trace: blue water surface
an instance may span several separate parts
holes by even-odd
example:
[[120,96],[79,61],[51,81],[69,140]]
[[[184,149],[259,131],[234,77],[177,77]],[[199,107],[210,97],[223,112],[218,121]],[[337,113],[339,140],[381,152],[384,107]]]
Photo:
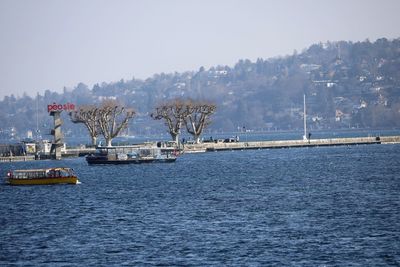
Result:
[[2,176],[8,169],[66,166],[74,168],[82,183],[78,185],[18,186],[0,185],[0,266],[375,266],[400,266],[400,145],[364,145],[356,146],[213,152],[183,155],[174,163],[113,166],[88,166],[83,158],[47,161],[0,163]]

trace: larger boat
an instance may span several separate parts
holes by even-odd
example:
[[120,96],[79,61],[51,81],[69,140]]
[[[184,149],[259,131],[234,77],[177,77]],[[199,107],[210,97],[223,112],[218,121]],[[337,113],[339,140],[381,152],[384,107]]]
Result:
[[71,168],[48,168],[44,169],[39,169],[17,170],[9,171],[7,174],[6,180],[9,184],[14,185],[36,185],[59,184],[75,184],[79,183],[77,176]]
[[145,163],[166,163],[175,162],[177,158],[178,151],[174,149],[162,149],[154,147],[146,148],[148,147],[130,146],[113,146],[109,147],[98,147],[95,153],[90,155],[86,156],[87,164],[128,164],[132,163],[136,164]]

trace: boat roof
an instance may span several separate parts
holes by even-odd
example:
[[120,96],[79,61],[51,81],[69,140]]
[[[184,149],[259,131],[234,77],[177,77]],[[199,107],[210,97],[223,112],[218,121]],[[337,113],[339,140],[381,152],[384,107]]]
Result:
[[51,168],[35,169],[24,169],[14,170],[14,172],[43,172],[53,170],[70,170],[73,168],[63,167],[53,167],[55,168]]

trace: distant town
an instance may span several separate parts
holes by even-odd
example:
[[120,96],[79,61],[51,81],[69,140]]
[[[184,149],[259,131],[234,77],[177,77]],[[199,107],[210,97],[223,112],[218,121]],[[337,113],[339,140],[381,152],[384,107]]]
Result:
[[[308,128],[315,130],[353,128],[393,128],[400,127],[400,39],[389,40],[384,37],[373,42],[367,40],[355,43],[344,41],[314,44],[303,51],[294,51],[292,55],[267,59],[260,58],[253,62],[247,59],[240,60],[233,66],[216,66],[209,69],[201,67],[197,70],[180,73],[159,73],[145,80],[136,79],[97,83],[91,88],[81,82],[73,88],[65,88],[61,94],[48,89],[42,94],[32,97],[25,94],[21,96],[7,95],[0,103],[0,139],[4,140],[43,137],[52,129],[53,123],[47,109],[50,103],[72,103],[77,107],[84,105],[95,104],[108,99],[114,100],[127,107],[134,109],[136,113],[123,134],[132,135],[166,133],[165,124],[150,117],[157,105],[172,99],[192,99],[212,101],[217,108],[207,131],[214,132],[298,130],[303,128],[303,95],[306,95]],[[88,136],[85,128],[70,121],[64,114],[63,131],[65,136],[73,137]]]

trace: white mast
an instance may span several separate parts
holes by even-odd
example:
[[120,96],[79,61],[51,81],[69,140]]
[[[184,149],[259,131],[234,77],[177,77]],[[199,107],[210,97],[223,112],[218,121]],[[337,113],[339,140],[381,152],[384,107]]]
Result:
[[39,139],[39,128],[38,124],[39,126],[38,110],[39,92],[38,94],[37,92],[36,101],[36,141],[40,140]]
[[304,117],[303,115],[304,119],[304,131],[303,140],[307,140],[307,132],[306,117],[306,102],[305,93],[303,96],[303,105],[304,111],[303,110]]

